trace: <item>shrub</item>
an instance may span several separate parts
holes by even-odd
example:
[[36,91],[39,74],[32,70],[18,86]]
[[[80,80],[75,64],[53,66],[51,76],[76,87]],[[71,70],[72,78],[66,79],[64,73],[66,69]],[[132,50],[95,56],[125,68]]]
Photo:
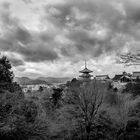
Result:
[[128,83],[123,91],[123,93],[128,93],[128,92],[133,94],[133,96],[135,96],[140,95],[140,83],[138,82],[134,83]]

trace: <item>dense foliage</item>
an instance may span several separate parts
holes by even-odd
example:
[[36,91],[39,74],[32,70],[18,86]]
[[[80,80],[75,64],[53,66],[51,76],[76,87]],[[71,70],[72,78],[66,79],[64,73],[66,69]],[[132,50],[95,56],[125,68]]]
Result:
[[12,83],[13,77],[13,72],[11,71],[11,67],[12,68],[10,63],[8,59],[6,58],[8,57],[3,56],[0,60],[0,83]]
[[139,97],[140,93],[140,82],[138,81],[139,82],[129,83],[128,83],[123,91],[124,93],[128,93],[128,92],[132,94],[133,96],[137,96],[138,95]]
[[0,92],[2,92],[2,90],[7,90],[11,92],[20,91],[21,93],[21,89],[19,85],[15,82],[13,82],[14,75],[11,69],[12,69],[12,67],[8,59],[6,58],[8,57],[2,56],[4,57],[0,58]]

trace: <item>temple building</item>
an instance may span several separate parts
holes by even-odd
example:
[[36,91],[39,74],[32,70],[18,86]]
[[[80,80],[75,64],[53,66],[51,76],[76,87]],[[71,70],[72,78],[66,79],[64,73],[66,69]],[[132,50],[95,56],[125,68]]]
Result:
[[140,79],[140,72],[139,71],[137,72],[133,72],[132,77],[134,80],[139,79]]
[[131,74],[124,72],[123,73],[119,75],[115,75],[113,79],[112,78],[113,82],[119,82],[124,83],[131,82],[132,81]]
[[94,71],[89,70],[87,67],[86,60],[85,63],[85,68],[82,70],[78,72],[82,73],[79,77],[81,78],[79,79],[85,82],[89,81],[93,75],[89,74],[93,72]]
[[109,76],[107,75],[96,75],[94,79],[97,80],[101,81],[105,81],[110,80]]

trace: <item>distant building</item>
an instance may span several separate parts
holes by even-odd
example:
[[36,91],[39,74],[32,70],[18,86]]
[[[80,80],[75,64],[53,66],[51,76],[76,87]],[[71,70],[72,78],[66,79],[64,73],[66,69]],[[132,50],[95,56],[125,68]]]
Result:
[[40,91],[39,90],[41,86],[43,89],[51,87],[49,85],[45,84],[39,84],[35,85],[33,84],[31,85],[21,85],[22,90],[24,93],[36,91]]
[[116,75],[111,79],[115,82],[119,82],[121,77],[124,75]]
[[126,75],[124,75],[120,78],[120,82],[125,83],[133,81],[132,80],[132,78]]
[[89,74],[93,72],[94,71],[89,70],[87,67],[86,60],[85,63],[85,68],[82,70],[78,72],[82,73],[79,77],[81,78],[79,79],[85,82],[89,81],[93,75]]
[[140,79],[140,72],[133,72],[132,77],[132,79],[137,80],[135,79]]
[[119,75],[115,75],[113,79],[112,78],[112,82],[113,88],[115,88],[119,90],[120,90],[124,89],[126,84],[132,81],[131,74],[129,74],[125,72],[123,72],[123,73]]
[[109,76],[107,75],[96,75],[95,78],[96,80],[107,81],[105,80],[110,80]]
[[126,73],[127,72],[123,72],[123,74],[117,75],[116,74],[112,80],[114,82],[118,82],[125,83],[133,81],[132,80],[131,75]]

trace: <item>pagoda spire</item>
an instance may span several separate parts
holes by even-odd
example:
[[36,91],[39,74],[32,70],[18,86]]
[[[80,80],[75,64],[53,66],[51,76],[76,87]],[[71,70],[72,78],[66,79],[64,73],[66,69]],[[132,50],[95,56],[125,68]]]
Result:
[[87,63],[85,59],[85,68],[87,68]]
[[89,81],[92,76],[92,75],[89,74],[93,72],[87,68],[87,63],[85,59],[85,68],[82,70],[78,72],[83,73],[78,77],[81,77],[83,81]]

